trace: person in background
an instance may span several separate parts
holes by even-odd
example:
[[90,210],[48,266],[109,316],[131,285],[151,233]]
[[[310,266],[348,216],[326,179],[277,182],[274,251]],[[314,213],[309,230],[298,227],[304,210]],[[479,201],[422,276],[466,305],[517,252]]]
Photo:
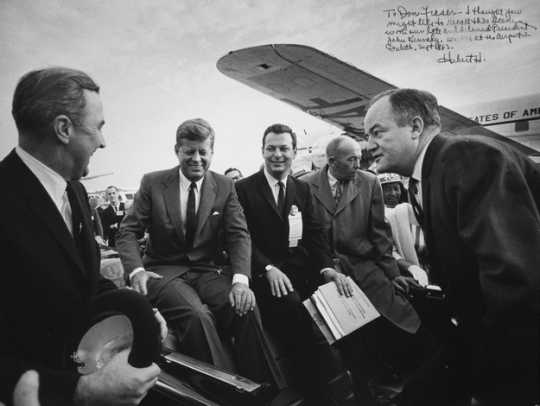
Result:
[[244,177],[243,176],[240,170],[236,168],[232,167],[230,168],[228,168],[224,173],[224,175],[230,178],[235,182],[236,182]]
[[428,276],[426,270],[426,262],[421,260],[425,257],[425,246],[422,232],[414,214],[412,206],[407,202],[402,202],[403,193],[404,187],[400,176],[392,173],[385,173],[377,175],[383,190],[385,209],[385,217],[389,223],[391,228],[394,247],[393,255],[396,260],[401,273],[405,275],[410,274],[422,286],[428,285]]
[[98,210],[100,216],[103,229],[104,237],[109,247],[115,248],[116,242],[116,236],[118,232],[119,226],[126,213],[126,209],[124,203],[120,201],[120,197],[118,193],[118,188],[112,185],[107,187],[105,192],[106,198],[108,204],[104,206],[99,207]]
[[412,401],[403,393],[402,404],[455,404],[459,402],[470,402],[472,396],[480,405],[533,405],[539,401],[540,277],[540,168],[527,157],[509,145],[485,136],[446,134],[442,132],[440,111],[436,97],[425,91],[414,89],[393,89],[374,96],[369,105],[364,121],[364,127],[369,137],[369,146],[377,163],[378,172],[394,172],[409,178],[410,201],[424,233],[430,266],[430,278],[441,287],[446,294],[450,316],[456,331],[447,337],[446,351],[442,354],[445,366],[433,372],[423,388],[434,396],[426,396],[424,402]]
[[100,246],[107,246],[103,238],[103,227],[101,221],[101,217],[98,210],[99,206],[99,200],[97,196],[89,196],[89,204],[91,212],[91,219],[96,240]]

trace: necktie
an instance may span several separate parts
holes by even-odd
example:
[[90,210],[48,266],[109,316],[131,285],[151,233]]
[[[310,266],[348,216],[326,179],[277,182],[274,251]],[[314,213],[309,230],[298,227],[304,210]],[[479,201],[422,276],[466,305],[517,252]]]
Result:
[[282,217],[284,214],[285,200],[285,196],[284,185],[282,181],[280,181],[277,183],[279,187],[277,203],[278,211]]
[[75,194],[72,184],[68,181],[66,188],[66,193],[69,200],[69,204],[71,207],[71,224],[72,226],[70,231],[75,239],[77,240],[81,230],[82,222],[82,216],[81,209],[79,205],[78,200]]
[[67,187],[62,197],[61,213],[65,223],[70,233],[73,235],[72,215],[72,211],[69,203],[69,199],[67,189]]
[[409,183],[409,197],[416,217],[421,227],[423,226],[423,210],[419,203],[417,199],[418,193],[418,182],[416,179],[410,178]]
[[334,199],[335,197],[336,206],[337,206],[343,194],[344,186],[344,182],[342,181],[338,181],[336,184],[335,194]]
[[[73,188],[72,184],[68,182],[66,189],[67,194],[71,208],[72,216],[72,234],[85,271],[91,262],[90,256],[92,255],[92,249],[90,248],[95,242],[90,234],[84,233],[82,208]],[[88,241],[90,237],[92,241]]]
[[185,226],[186,228],[186,241],[189,248],[193,247],[194,238],[196,229],[197,219],[196,215],[195,198],[195,193],[197,186],[195,182],[191,182],[189,192],[187,204],[186,217],[186,222]]

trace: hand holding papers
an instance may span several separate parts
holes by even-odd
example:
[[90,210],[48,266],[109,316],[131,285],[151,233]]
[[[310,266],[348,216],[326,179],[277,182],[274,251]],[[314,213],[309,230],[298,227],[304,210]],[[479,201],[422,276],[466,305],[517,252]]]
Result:
[[352,296],[349,297],[339,294],[336,284],[333,281],[320,286],[309,299],[305,300],[303,303],[309,313],[327,340],[329,344],[331,344],[380,316],[379,313],[364,293],[353,280],[348,277],[349,282],[352,287]]

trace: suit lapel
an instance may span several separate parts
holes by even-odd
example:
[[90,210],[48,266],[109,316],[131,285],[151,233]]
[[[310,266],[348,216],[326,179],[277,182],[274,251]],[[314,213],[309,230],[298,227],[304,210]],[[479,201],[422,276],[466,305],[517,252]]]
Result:
[[65,223],[59,211],[47,192],[39,181],[14,152],[13,152],[5,159],[10,161],[15,168],[14,172],[20,174],[18,181],[15,185],[19,189],[19,193],[25,196],[27,201],[33,202],[27,206],[33,213],[36,220],[43,223],[58,243],[77,267],[78,271],[82,275],[85,271],[74,240]]
[[342,211],[354,200],[359,193],[361,185],[360,184],[361,181],[358,176],[357,177],[356,173],[354,178],[345,184],[343,193],[341,198],[337,206],[336,210],[335,215],[339,214]]
[[320,201],[327,211],[331,214],[335,213],[336,208],[336,204],[329,185],[328,177],[326,173],[327,167],[325,167],[317,172],[314,177],[312,181],[313,189],[313,193],[316,199]]
[[211,173],[212,172],[207,172],[204,179],[202,184],[199,203],[199,207],[197,213],[197,226],[195,235],[194,240],[194,244],[195,244],[204,224],[210,216],[210,212],[214,205],[216,197],[216,183]]
[[422,197],[422,204],[424,216],[422,228],[424,233],[426,245],[428,250],[428,256],[430,252],[430,247],[432,244],[433,240],[430,211],[430,201],[429,197],[430,189],[430,183],[429,179],[435,162],[439,154],[445,143],[445,139],[442,134],[435,137],[428,146],[424,158],[421,175]]
[[99,266],[96,262],[97,255],[96,254],[96,243],[94,239],[94,234],[92,228],[92,223],[85,194],[82,191],[80,183],[76,188],[74,188],[76,203],[79,207],[80,215],[80,224],[73,224],[73,236],[77,235],[79,240],[81,252],[84,262],[83,266],[86,271],[86,276],[91,278],[93,270],[99,268]]
[[185,237],[182,228],[183,225],[181,217],[180,206],[179,173],[179,167],[172,168],[162,182],[163,193],[167,212],[171,220],[180,241],[185,242]]
[[258,173],[257,181],[258,187],[259,192],[261,195],[271,208],[272,211],[281,219],[283,218],[278,211],[273,194],[271,190],[263,170]]

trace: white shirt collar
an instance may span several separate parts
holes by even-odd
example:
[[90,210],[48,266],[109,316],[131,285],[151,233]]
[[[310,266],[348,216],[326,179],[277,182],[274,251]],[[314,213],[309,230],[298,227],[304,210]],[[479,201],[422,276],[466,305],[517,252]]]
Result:
[[52,169],[47,166],[27,152],[19,146],[15,146],[15,152],[23,162],[37,178],[43,186],[57,207],[61,208],[63,196],[66,190],[67,182],[62,176]]
[[329,183],[331,190],[333,190],[338,182],[338,179],[334,177],[331,173],[329,166],[327,169],[327,174]]
[[[277,184],[280,180],[275,179],[267,170],[266,166],[264,166],[264,173],[266,178],[269,185],[272,190],[276,189]],[[284,187],[285,191],[289,174],[285,178],[281,179],[281,181],[284,185]]]
[[[188,191],[192,181],[187,178],[183,173],[180,167],[179,169],[180,185],[180,189],[186,191],[187,189]],[[202,178],[197,181],[195,181],[197,188],[196,192],[200,194],[202,184],[204,179],[204,175]]]

